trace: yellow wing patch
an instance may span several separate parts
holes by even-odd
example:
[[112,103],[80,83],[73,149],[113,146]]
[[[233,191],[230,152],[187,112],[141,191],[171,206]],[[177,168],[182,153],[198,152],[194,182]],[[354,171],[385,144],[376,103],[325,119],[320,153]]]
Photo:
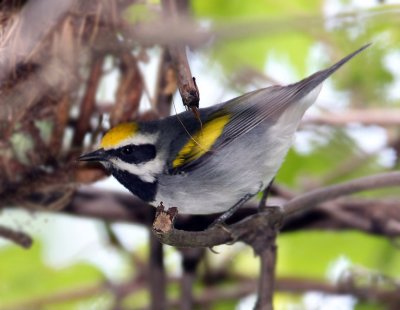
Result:
[[138,125],[135,123],[123,123],[114,127],[107,132],[102,139],[100,145],[100,147],[105,149],[114,147],[118,145],[119,143],[127,138],[134,136],[138,130]]
[[186,163],[197,159],[203,155],[211,149],[215,142],[221,134],[225,126],[229,120],[229,115],[222,115],[204,123],[202,129],[193,135],[191,139],[186,143],[180,151],[175,159],[172,164],[174,169]]

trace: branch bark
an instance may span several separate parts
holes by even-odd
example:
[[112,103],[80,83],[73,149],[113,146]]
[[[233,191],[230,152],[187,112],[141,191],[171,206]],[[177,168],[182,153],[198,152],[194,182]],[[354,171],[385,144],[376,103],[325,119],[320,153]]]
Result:
[[95,101],[97,89],[101,78],[104,59],[104,55],[97,55],[94,60],[92,65],[90,74],[88,80],[85,95],[82,101],[78,123],[77,123],[73,139],[73,145],[77,146],[81,145],[85,134],[88,130],[90,126],[90,119],[94,110],[95,105]]
[[198,265],[203,257],[205,252],[205,250],[201,248],[185,248],[180,250],[182,257],[182,265],[183,273],[181,277],[181,293],[180,310],[190,310],[194,308],[194,299],[193,290],[194,284],[196,277],[196,272]]
[[[187,108],[197,112],[200,98],[198,89],[196,84],[195,79],[192,75],[186,53],[186,49],[185,45],[176,43],[168,44],[168,49],[177,74],[178,87],[184,106]],[[187,11],[187,2],[180,1],[179,4],[173,0],[162,0],[162,6],[165,14],[173,23],[178,18],[182,18]]]
[[162,117],[168,116],[171,112],[172,97],[175,92],[177,88],[177,78],[173,68],[171,56],[168,50],[164,49],[161,56],[161,59],[159,68],[157,85],[156,90],[156,98],[155,103],[158,114]]
[[305,117],[303,124],[327,125],[334,126],[347,126],[352,123],[360,123],[364,125],[396,126],[400,125],[400,109],[363,109],[365,110],[346,109],[346,111],[341,113],[325,113],[318,115]]
[[[254,215],[250,216],[239,222],[226,227],[216,226],[204,231],[195,232],[191,231],[184,231],[176,229],[172,229],[165,233],[156,232],[153,230],[160,241],[173,246],[184,247],[211,247],[224,243],[235,242],[239,240],[254,246],[252,238],[258,233],[258,227],[264,227],[263,231],[275,226],[281,219],[277,214],[272,215],[267,211],[269,207]],[[298,196],[286,203],[283,207],[284,216],[285,218],[299,212],[303,212],[316,207],[320,204],[340,197],[371,189],[375,189],[393,186],[400,186],[400,172],[389,172],[367,177],[364,177],[340,184],[314,190],[310,192]],[[259,253],[256,246],[255,251]],[[262,250],[262,244],[260,250]]]
[[116,93],[116,100],[114,105],[110,114],[110,123],[112,127],[119,123],[130,121],[138,114],[139,105],[142,97],[144,87],[144,83],[138,66],[137,59],[132,55],[131,51],[123,51],[118,55],[120,60],[119,70],[120,72],[119,84]]
[[150,246],[149,269],[149,278],[151,301],[151,310],[163,310],[167,308],[166,287],[166,277],[164,267],[164,263],[163,246],[157,239],[154,235],[150,233]]
[[8,240],[22,247],[27,249],[30,248],[33,242],[32,238],[27,234],[23,232],[19,231],[16,231],[7,227],[0,225],[0,237]]
[[323,202],[335,199],[342,196],[348,195],[367,190],[376,189],[387,187],[400,186],[400,172],[387,172],[389,173],[384,173],[352,180],[347,182],[322,188],[317,189],[296,197],[287,203],[284,207],[284,211],[287,216],[301,211],[305,211]]
[[[72,197],[70,203],[61,211],[68,214],[87,217],[110,221],[128,222],[147,226],[151,225],[153,211],[151,207],[132,195],[127,193],[97,190],[87,186],[82,186]],[[400,231],[397,227],[400,220],[400,202],[396,199],[382,198],[376,199],[354,198],[346,197],[329,202],[329,208],[351,212],[352,216],[367,220],[371,224],[364,231],[372,234],[394,236],[400,235]],[[325,206],[323,208],[317,207],[306,212],[291,216],[286,219],[282,228],[281,232],[303,229],[328,229],[332,230],[355,229],[361,229],[351,222],[340,219],[327,212]],[[204,230],[215,219],[216,215],[200,216],[178,217],[174,226],[179,229],[198,231]],[[232,222],[237,222],[255,213],[257,209],[256,204],[248,203],[232,216]],[[285,191],[282,198],[276,200],[273,204],[281,203],[291,196]],[[376,225],[377,220],[382,224]],[[277,187],[276,183],[273,188]]]

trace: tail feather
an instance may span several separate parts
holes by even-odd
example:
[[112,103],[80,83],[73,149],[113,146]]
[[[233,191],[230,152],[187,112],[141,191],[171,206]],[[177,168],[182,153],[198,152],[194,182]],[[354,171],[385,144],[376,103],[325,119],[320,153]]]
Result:
[[287,86],[291,88],[293,87],[296,94],[300,97],[304,96],[310,92],[325,80],[347,62],[365,49],[369,47],[372,43],[368,43],[352,53],[348,55],[330,67],[324,70],[319,71],[304,79],[300,81]]
[[295,107],[290,111],[291,115],[287,117],[287,122],[292,123],[297,125],[304,113],[311,104],[313,104],[318,94],[318,86],[332,74],[353,57],[365,49],[372,44],[367,44],[326,69],[318,72],[296,83],[285,86],[275,86],[269,87],[252,92],[236,98],[222,104],[224,110],[229,112],[230,119],[223,131],[222,135],[218,138],[217,143],[212,147],[216,148],[221,147],[233,141],[237,138],[248,132],[261,123],[267,121],[276,121],[287,111],[289,107]]

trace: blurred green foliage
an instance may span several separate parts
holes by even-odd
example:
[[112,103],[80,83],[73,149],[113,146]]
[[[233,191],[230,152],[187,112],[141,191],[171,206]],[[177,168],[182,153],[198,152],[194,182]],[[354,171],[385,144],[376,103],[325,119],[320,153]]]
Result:
[[[41,243],[36,240],[33,247],[27,251],[15,246],[10,246],[2,247],[0,253],[0,276],[1,280],[0,285],[0,307],[12,304],[16,302],[21,302],[28,301],[45,296],[50,296],[67,291],[76,291],[82,288],[99,283],[103,278],[102,274],[98,269],[91,265],[78,262],[74,265],[58,269],[50,267],[44,262]],[[46,307],[46,309],[74,309],[87,302],[96,302],[96,297],[92,297],[77,301],[71,302],[64,306],[60,305]]]

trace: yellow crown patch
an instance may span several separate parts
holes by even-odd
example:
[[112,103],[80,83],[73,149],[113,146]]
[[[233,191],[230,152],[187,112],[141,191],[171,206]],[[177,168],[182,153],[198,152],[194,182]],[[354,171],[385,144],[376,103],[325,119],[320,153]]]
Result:
[[100,143],[100,147],[105,149],[114,147],[124,140],[135,135],[138,130],[138,125],[135,123],[122,123],[111,129],[105,134]]

